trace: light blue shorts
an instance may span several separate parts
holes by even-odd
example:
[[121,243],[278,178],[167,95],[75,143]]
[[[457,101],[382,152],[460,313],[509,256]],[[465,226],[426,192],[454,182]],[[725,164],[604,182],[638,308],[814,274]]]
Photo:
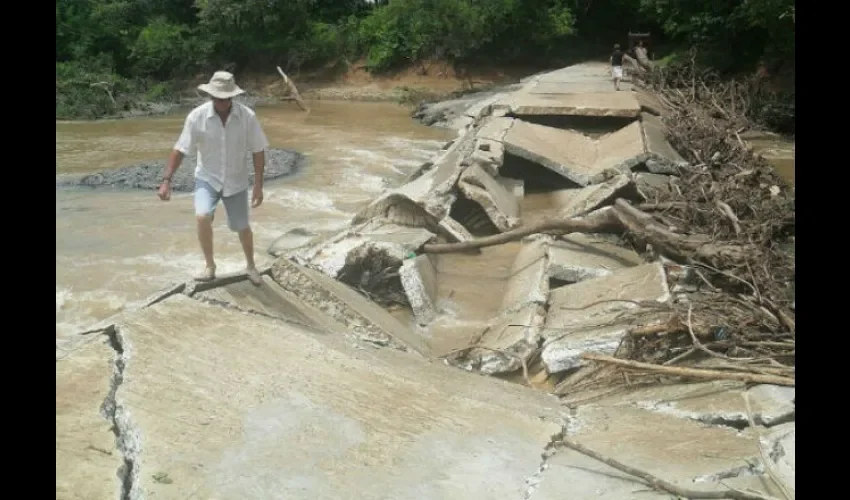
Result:
[[216,207],[221,200],[225,207],[229,229],[235,232],[239,232],[249,227],[249,202],[248,189],[224,198],[221,192],[216,190],[206,182],[196,178],[195,183],[194,203],[196,216],[209,216],[214,219]]

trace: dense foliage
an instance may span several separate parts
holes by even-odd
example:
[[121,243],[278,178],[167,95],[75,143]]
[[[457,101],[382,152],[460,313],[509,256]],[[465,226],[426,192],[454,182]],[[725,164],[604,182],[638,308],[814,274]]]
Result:
[[101,115],[127,104],[121,96],[141,92],[163,93],[163,83],[221,67],[236,71],[253,67],[267,69],[271,63],[287,70],[364,59],[370,72],[382,72],[434,58],[462,65],[470,61],[556,63],[568,62],[571,57],[604,55],[614,41],[625,42],[628,31],[651,31],[655,40],[705,47],[706,62],[723,69],[751,68],[763,58],[782,61],[794,58],[794,0],[710,0],[695,2],[688,0],[56,0],[57,116]]

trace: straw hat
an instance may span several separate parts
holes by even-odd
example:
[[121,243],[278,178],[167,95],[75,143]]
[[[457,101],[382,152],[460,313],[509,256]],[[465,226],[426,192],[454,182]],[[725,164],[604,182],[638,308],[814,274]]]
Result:
[[244,93],[242,89],[236,85],[234,77],[231,73],[224,71],[216,71],[208,83],[202,84],[196,88],[210,95],[214,98],[223,99],[228,99]]

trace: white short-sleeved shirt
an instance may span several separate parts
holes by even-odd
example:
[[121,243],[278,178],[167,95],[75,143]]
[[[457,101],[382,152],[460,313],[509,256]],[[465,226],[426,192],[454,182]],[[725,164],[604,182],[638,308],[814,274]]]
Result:
[[197,162],[195,170],[195,177],[206,182],[226,196],[230,196],[248,188],[252,166],[249,162],[249,155],[265,150],[268,146],[268,142],[254,111],[241,103],[233,102],[230,114],[224,126],[215,111],[211,100],[191,110],[186,119],[183,130],[174,148],[184,154],[190,156],[197,152]]

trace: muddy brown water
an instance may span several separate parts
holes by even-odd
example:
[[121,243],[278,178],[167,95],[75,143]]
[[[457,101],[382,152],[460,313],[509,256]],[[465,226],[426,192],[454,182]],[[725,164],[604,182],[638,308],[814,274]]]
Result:
[[[292,104],[258,107],[258,113],[272,147],[294,149],[306,155],[309,161],[299,174],[267,183],[264,204],[252,214],[258,266],[272,262],[265,249],[281,234],[296,227],[329,233],[343,227],[357,210],[386,187],[400,184],[406,175],[433,155],[455,133],[418,124],[403,107],[388,103],[313,101],[310,113],[302,113]],[[56,190],[56,336],[71,334],[134,304],[167,285],[189,279],[200,270],[203,263],[195,236],[191,194],[174,194],[170,202],[160,202],[154,192],[74,190]],[[57,175],[87,173],[166,157],[180,132],[186,111],[166,116],[95,122],[56,122]],[[236,236],[227,230],[225,217],[215,218],[215,250],[220,274],[244,268],[244,259]]]
[[[299,174],[267,183],[264,204],[252,214],[258,265],[272,262],[265,249],[281,234],[295,227],[330,233],[344,227],[355,212],[384,189],[401,183],[406,175],[432,156],[455,133],[418,124],[405,108],[389,103],[314,101],[308,114],[289,104],[259,107],[258,111],[272,147],[294,149],[308,156],[308,164]],[[134,304],[170,284],[190,279],[203,263],[195,237],[191,194],[174,194],[171,202],[159,202],[154,192],[74,190],[56,190],[56,336],[77,332]],[[165,158],[181,130],[186,111],[165,116],[109,121],[56,123],[57,175],[86,173]],[[477,325],[497,312],[517,247],[507,245],[485,251],[487,259],[458,255],[440,256],[440,298],[451,304],[454,316],[471,322],[469,335],[480,329]],[[225,217],[216,217],[215,249],[220,273],[241,270],[245,263],[236,237],[227,230]],[[749,143],[776,165],[781,175],[794,182],[793,143],[755,139]],[[554,208],[551,192],[529,192],[522,203],[522,212],[533,219],[550,215]],[[393,311],[401,320],[410,320],[409,311]],[[435,337],[457,337],[438,333]]]

